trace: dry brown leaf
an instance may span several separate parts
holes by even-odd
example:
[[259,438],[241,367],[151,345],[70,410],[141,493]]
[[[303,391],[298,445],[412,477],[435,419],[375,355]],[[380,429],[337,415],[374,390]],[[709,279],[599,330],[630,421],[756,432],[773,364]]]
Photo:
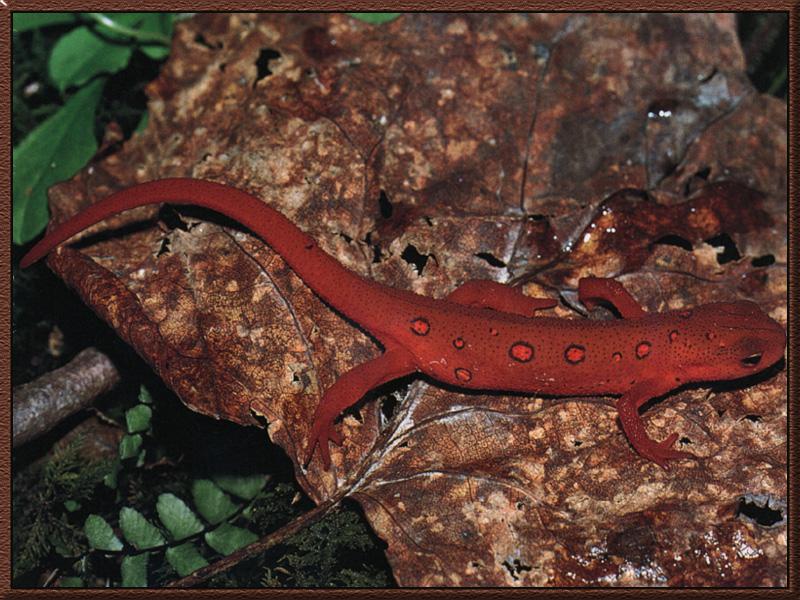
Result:
[[[786,106],[756,93],[746,78],[732,14],[406,15],[384,26],[372,26],[343,15],[203,14],[177,26],[171,58],[151,87],[150,122],[145,132],[50,193],[56,223],[121,186],[171,175],[217,180],[255,193],[317,238],[323,248],[361,275],[439,298],[470,278],[524,282],[527,293],[573,301],[577,278],[589,274],[617,276],[650,311],[744,298],[756,299],[774,318],[786,323]],[[780,365],[755,381],[678,391],[644,413],[654,439],[677,430],[700,461],[679,461],[669,473],[635,455],[617,424],[612,399],[559,399],[467,393],[422,381],[401,382],[370,396],[342,419],[346,440],[327,473],[316,458],[307,473],[297,467],[298,480],[315,501],[349,495],[360,502],[377,533],[387,542],[389,559],[399,585],[786,585],[786,532],[779,505],[786,499],[786,379]],[[149,361],[188,406],[200,413],[246,425],[268,424],[269,435],[297,464],[319,395],[348,369],[380,354],[370,338],[318,300],[269,248],[234,224],[204,210],[180,209],[188,230],[140,226],[111,233],[51,255],[48,264]],[[745,517],[765,502],[778,516],[772,527]],[[104,224],[102,231],[139,221],[154,210],[127,214]],[[389,393],[399,400],[388,422],[374,398]],[[741,257],[721,262],[717,251],[735,244]],[[582,319],[567,303],[556,314]]]

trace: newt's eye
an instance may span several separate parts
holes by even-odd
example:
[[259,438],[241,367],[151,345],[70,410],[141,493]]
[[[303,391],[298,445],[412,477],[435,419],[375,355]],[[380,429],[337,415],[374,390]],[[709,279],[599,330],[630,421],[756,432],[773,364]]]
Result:
[[758,365],[762,357],[762,353],[758,352],[750,355],[742,359],[741,358],[741,362],[744,367],[750,368],[754,367]]

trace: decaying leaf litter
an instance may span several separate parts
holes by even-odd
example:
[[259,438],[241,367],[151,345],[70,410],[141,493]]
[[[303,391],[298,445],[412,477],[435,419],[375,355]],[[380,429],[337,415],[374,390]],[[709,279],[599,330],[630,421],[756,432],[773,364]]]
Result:
[[[149,128],[122,147],[51,191],[51,210],[56,223],[119,187],[160,177],[189,176],[220,181],[251,191],[316,237],[322,247],[358,273],[397,287],[441,298],[467,279],[484,278],[521,285],[531,296],[561,298],[558,316],[583,319],[573,295],[579,277],[616,276],[649,311],[657,311],[721,300],[752,299],[783,324],[786,318],[786,104],[758,94],[747,80],[731,14],[575,15],[407,15],[378,27],[341,15],[203,15],[177,26],[171,57],[150,88]],[[387,555],[399,585],[785,585],[785,525],[762,526],[739,515],[742,497],[786,499],[786,370],[747,385],[691,388],[670,395],[643,413],[655,440],[679,430],[683,446],[703,459],[681,462],[668,473],[634,455],[616,421],[612,399],[469,394],[421,380],[405,380],[371,395],[342,418],[346,441],[328,473],[314,460],[306,473],[298,465],[316,402],[338,375],[381,352],[367,336],[324,304],[258,239],[213,213],[181,209],[187,230],[154,226],[94,238],[50,256],[49,265],[131,344],[194,411],[245,425],[264,426],[295,463],[299,483],[314,500],[349,496],[360,502],[374,530],[388,543]],[[103,232],[156,215],[157,209],[144,209],[107,221]],[[613,318],[596,310],[588,318]]]

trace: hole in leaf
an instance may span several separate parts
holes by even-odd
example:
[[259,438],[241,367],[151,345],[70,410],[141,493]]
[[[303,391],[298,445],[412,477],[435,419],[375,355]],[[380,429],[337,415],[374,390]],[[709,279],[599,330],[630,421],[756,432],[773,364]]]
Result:
[[353,239],[352,237],[347,234],[343,232],[339,232],[339,236],[343,238],[348,244],[352,243]]
[[685,445],[688,444],[692,444],[691,440],[688,437],[684,436],[682,437],[681,437],[679,441],[680,443]]
[[381,403],[381,411],[386,420],[390,420],[393,416],[396,410],[398,403],[397,399],[392,395],[387,395]]
[[767,254],[762,256],[754,258],[751,262],[752,266],[757,267],[766,267],[775,263],[775,257],[771,254]]
[[711,168],[707,166],[695,172],[694,176],[705,180],[708,180],[709,176],[710,176]]
[[518,559],[513,559],[512,561],[506,560],[502,564],[508,571],[514,581],[518,581],[520,579],[519,575],[520,575],[524,572],[532,570],[532,566],[524,564]]
[[257,68],[257,73],[256,82],[272,74],[272,72],[269,68],[269,61],[281,58],[281,53],[275,50],[268,48],[263,48],[260,52],[255,64]]
[[527,219],[533,221],[543,221],[546,219],[545,215],[536,213],[538,214],[533,214],[527,215]]
[[391,217],[393,212],[393,207],[387,195],[384,190],[380,190],[379,203],[380,213],[382,217],[387,219]]
[[497,258],[492,254],[487,252],[482,252],[480,253],[476,253],[475,256],[484,260],[490,265],[497,268],[502,268],[506,267],[506,263],[501,260]]
[[573,442],[573,446],[577,448],[578,447],[579,447],[584,443],[580,440],[574,440]]
[[169,248],[170,243],[169,239],[165,238],[161,241],[161,245],[157,254],[157,258],[165,254],[169,253],[170,249]]
[[669,245],[679,247],[690,252],[693,250],[693,244],[688,240],[678,235],[669,234],[657,239],[654,243],[654,245]]
[[197,33],[194,39],[194,42],[205,47],[209,49],[214,50],[218,49],[222,47],[222,43],[218,42],[215,44],[210,43],[205,37],[202,33]]
[[402,253],[401,256],[406,262],[414,266],[418,274],[421,275],[428,260],[430,255],[421,254],[413,244],[409,244]]
[[717,260],[720,265],[740,259],[741,256],[733,239],[727,234],[727,233],[723,233],[707,240],[706,243],[715,247],[723,247],[723,251],[717,254]]
[[749,494],[739,498],[735,513],[736,517],[755,523],[764,527],[771,527],[783,524],[786,519],[785,511],[786,509],[785,504],[769,495],[759,495]]
[[754,423],[760,423],[763,419],[761,415],[753,414],[749,414],[744,416],[744,418]]

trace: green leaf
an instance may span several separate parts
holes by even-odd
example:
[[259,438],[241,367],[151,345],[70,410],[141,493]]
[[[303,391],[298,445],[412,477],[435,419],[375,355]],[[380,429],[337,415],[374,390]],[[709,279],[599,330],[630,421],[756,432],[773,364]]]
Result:
[[139,404],[126,411],[125,415],[127,428],[129,433],[135,433],[145,431],[149,428],[152,415],[152,409],[145,404]]
[[227,555],[259,539],[255,533],[248,530],[225,523],[224,523],[212,531],[206,533],[204,537],[209,546],[221,554]]
[[160,531],[142,515],[134,509],[127,507],[123,507],[120,511],[119,525],[127,541],[131,543],[137,550],[147,549],[162,545],[167,543]]
[[61,577],[58,583],[58,587],[63,588],[81,588],[85,587],[84,581],[79,577]]
[[123,544],[114,533],[112,528],[101,516],[94,514],[90,514],[87,518],[84,525],[84,531],[88,540],[90,547],[97,550],[114,551],[119,551],[123,549]]
[[46,191],[52,184],[68,179],[89,160],[97,149],[97,143],[94,136],[94,116],[104,82],[99,80],[88,85],[70,98],[64,106],[34,129],[13,151],[13,241],[17,244],[24,244],[38,235],[46,226],[48,218]]
[[[140,27],[142,31],[158,33],[168,38],[172,37],[173,24],[175,15],[170,13],[146,13]],[[139,47],[146,55],[155,60],[161,60],[167,57],[170,51],[170,46],[162,44],[143,44]]]
[[111,466],[110,471],[104,476],[103,481],[104,485],[112,489],[116,489],[118,482],[118,474],[122,466],[120,460],[116,459]]
[[68,512],[75,512],[81,508],[81,503],[71,499],[64,500],[64,506]]
[[205,528],[193,511],[187,506],[183,500],[170,493],[162,493],[158,498],[156,508],[160,519],[172,535],[174,539],[179,540],[186,538],[201,532]]
[[152,404],[153,401],[152,396],[148,389],[143,385],[141,385],[138,396],[138,402],[146,404]]
[[215,525],[223,521],[237,512],[240,506],[231,501],[230,497],[226,494],[216,485],[212,481],[204,479],[194,480],[192,487],[192,494],[194,503],[205,520]]
[[53,12],[46,12],[26,13],[12,12],[12,30],[15,32],[23,32],[33,29],[37,29],[53,25],[72,23],[77,22],[77,14],[73,13]]
[[393,20],[400,16],[403,13],[363,12],[346,13],[352,17],[371,24],[379,25]]
[[244,499],[249,500],[255,497],[263,488],[266,483],[267,479],[264,473],[244,476],[226,475],[213,477],[214,482],[222,489]]
[[112,43],[100,37],[84,25],[73,30],[59,39],[53,48],[48,63],[48,71],[51,79],[61,92],[71,86],[80,86],[99,74],[113,74],[125,68],[132,53],[132,46],[121,43]]
[[165,555],[167,560],[176,571],[180,577],[184,577],[198,569],[209,564],[190,541],[181,545],[167,549]]
[[131,435],[125,434],[119,443],[119,457],[123,460],[137,456],[143,440],[141,434],[136,434]]
[[148,552],[136,555],[129,555],[124,557],[121,564],[122,587],[147,587],[147,566],[149,554]]

